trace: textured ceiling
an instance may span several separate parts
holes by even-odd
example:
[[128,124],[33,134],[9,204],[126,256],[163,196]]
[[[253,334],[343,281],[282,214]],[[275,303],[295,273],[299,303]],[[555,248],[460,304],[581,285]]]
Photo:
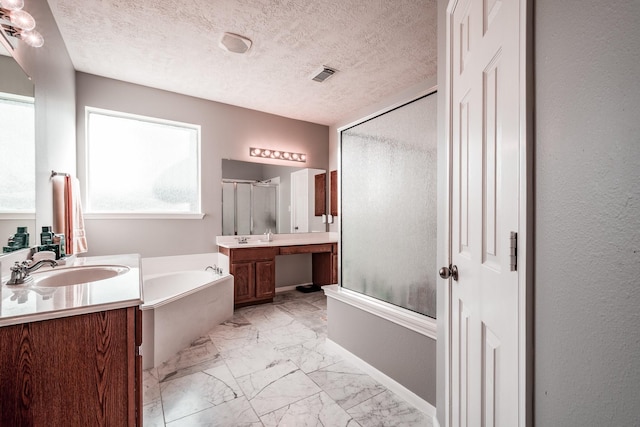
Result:
[[[80,71],[325,125],[333,124],[363,108],[436,75],[436,0],[195,0],[178,2],[167,0],[48,0],[74,65]],[[217,45],[224,31],[243,35],[254,41],[251,50],[243,55],[226,52]],[[310,79],[324,65],[337,69],[338,73],[322,84]]]

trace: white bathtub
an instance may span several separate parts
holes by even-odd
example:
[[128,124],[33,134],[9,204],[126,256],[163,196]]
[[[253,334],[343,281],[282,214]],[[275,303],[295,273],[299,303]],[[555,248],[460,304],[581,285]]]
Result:
[[179,256],[148,258],[142,258],[143,290],[144,303],[142,307],[143,344],[142,342],[143,370],[158,366],[192,343],[196,339],[202,336],[216,325],[233,317],[233,278],[227,270],[220,275],[204,269],[208,266],[218,265],[218,253]]

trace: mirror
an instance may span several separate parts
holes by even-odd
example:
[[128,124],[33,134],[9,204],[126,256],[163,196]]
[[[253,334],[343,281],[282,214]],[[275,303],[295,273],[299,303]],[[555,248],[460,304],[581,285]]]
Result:
[[[316,182],[326,182],[326,180],[316,180],[316,176],[326,174],[326,170],[265,164],[233,160],[222,159],[222,235],[236,235],[263,234],[270,229],[274,234],[291,233],[324,232],[326,227],[322,214],[317,215],[316,202]],[[322,187],[320,199],[324,202],[325,189]],[[322,213],[327,211],[322,207]]]
[[34,84],[6,49],[0,42],[0,121],[0,246],[7,246],[8,237],[16,234],[17,227],[26,227],[30,234],[29,245],[37,245],[35,225],[35,132],[34,109]]

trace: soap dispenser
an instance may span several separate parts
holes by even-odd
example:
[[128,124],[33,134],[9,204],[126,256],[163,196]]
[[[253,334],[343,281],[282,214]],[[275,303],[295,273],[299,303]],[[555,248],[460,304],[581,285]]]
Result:
[[273,232],[272,234],[271,229],[269,229],[264,233],[265,235],[265,240],[269,242],[271,242],[273,239]]

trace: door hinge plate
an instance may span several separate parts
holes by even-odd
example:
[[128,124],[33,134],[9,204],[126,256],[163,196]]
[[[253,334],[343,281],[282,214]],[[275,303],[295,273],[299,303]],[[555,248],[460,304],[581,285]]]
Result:
[[510,271],[517,271],[517,232],[512,231],[510,234]]

